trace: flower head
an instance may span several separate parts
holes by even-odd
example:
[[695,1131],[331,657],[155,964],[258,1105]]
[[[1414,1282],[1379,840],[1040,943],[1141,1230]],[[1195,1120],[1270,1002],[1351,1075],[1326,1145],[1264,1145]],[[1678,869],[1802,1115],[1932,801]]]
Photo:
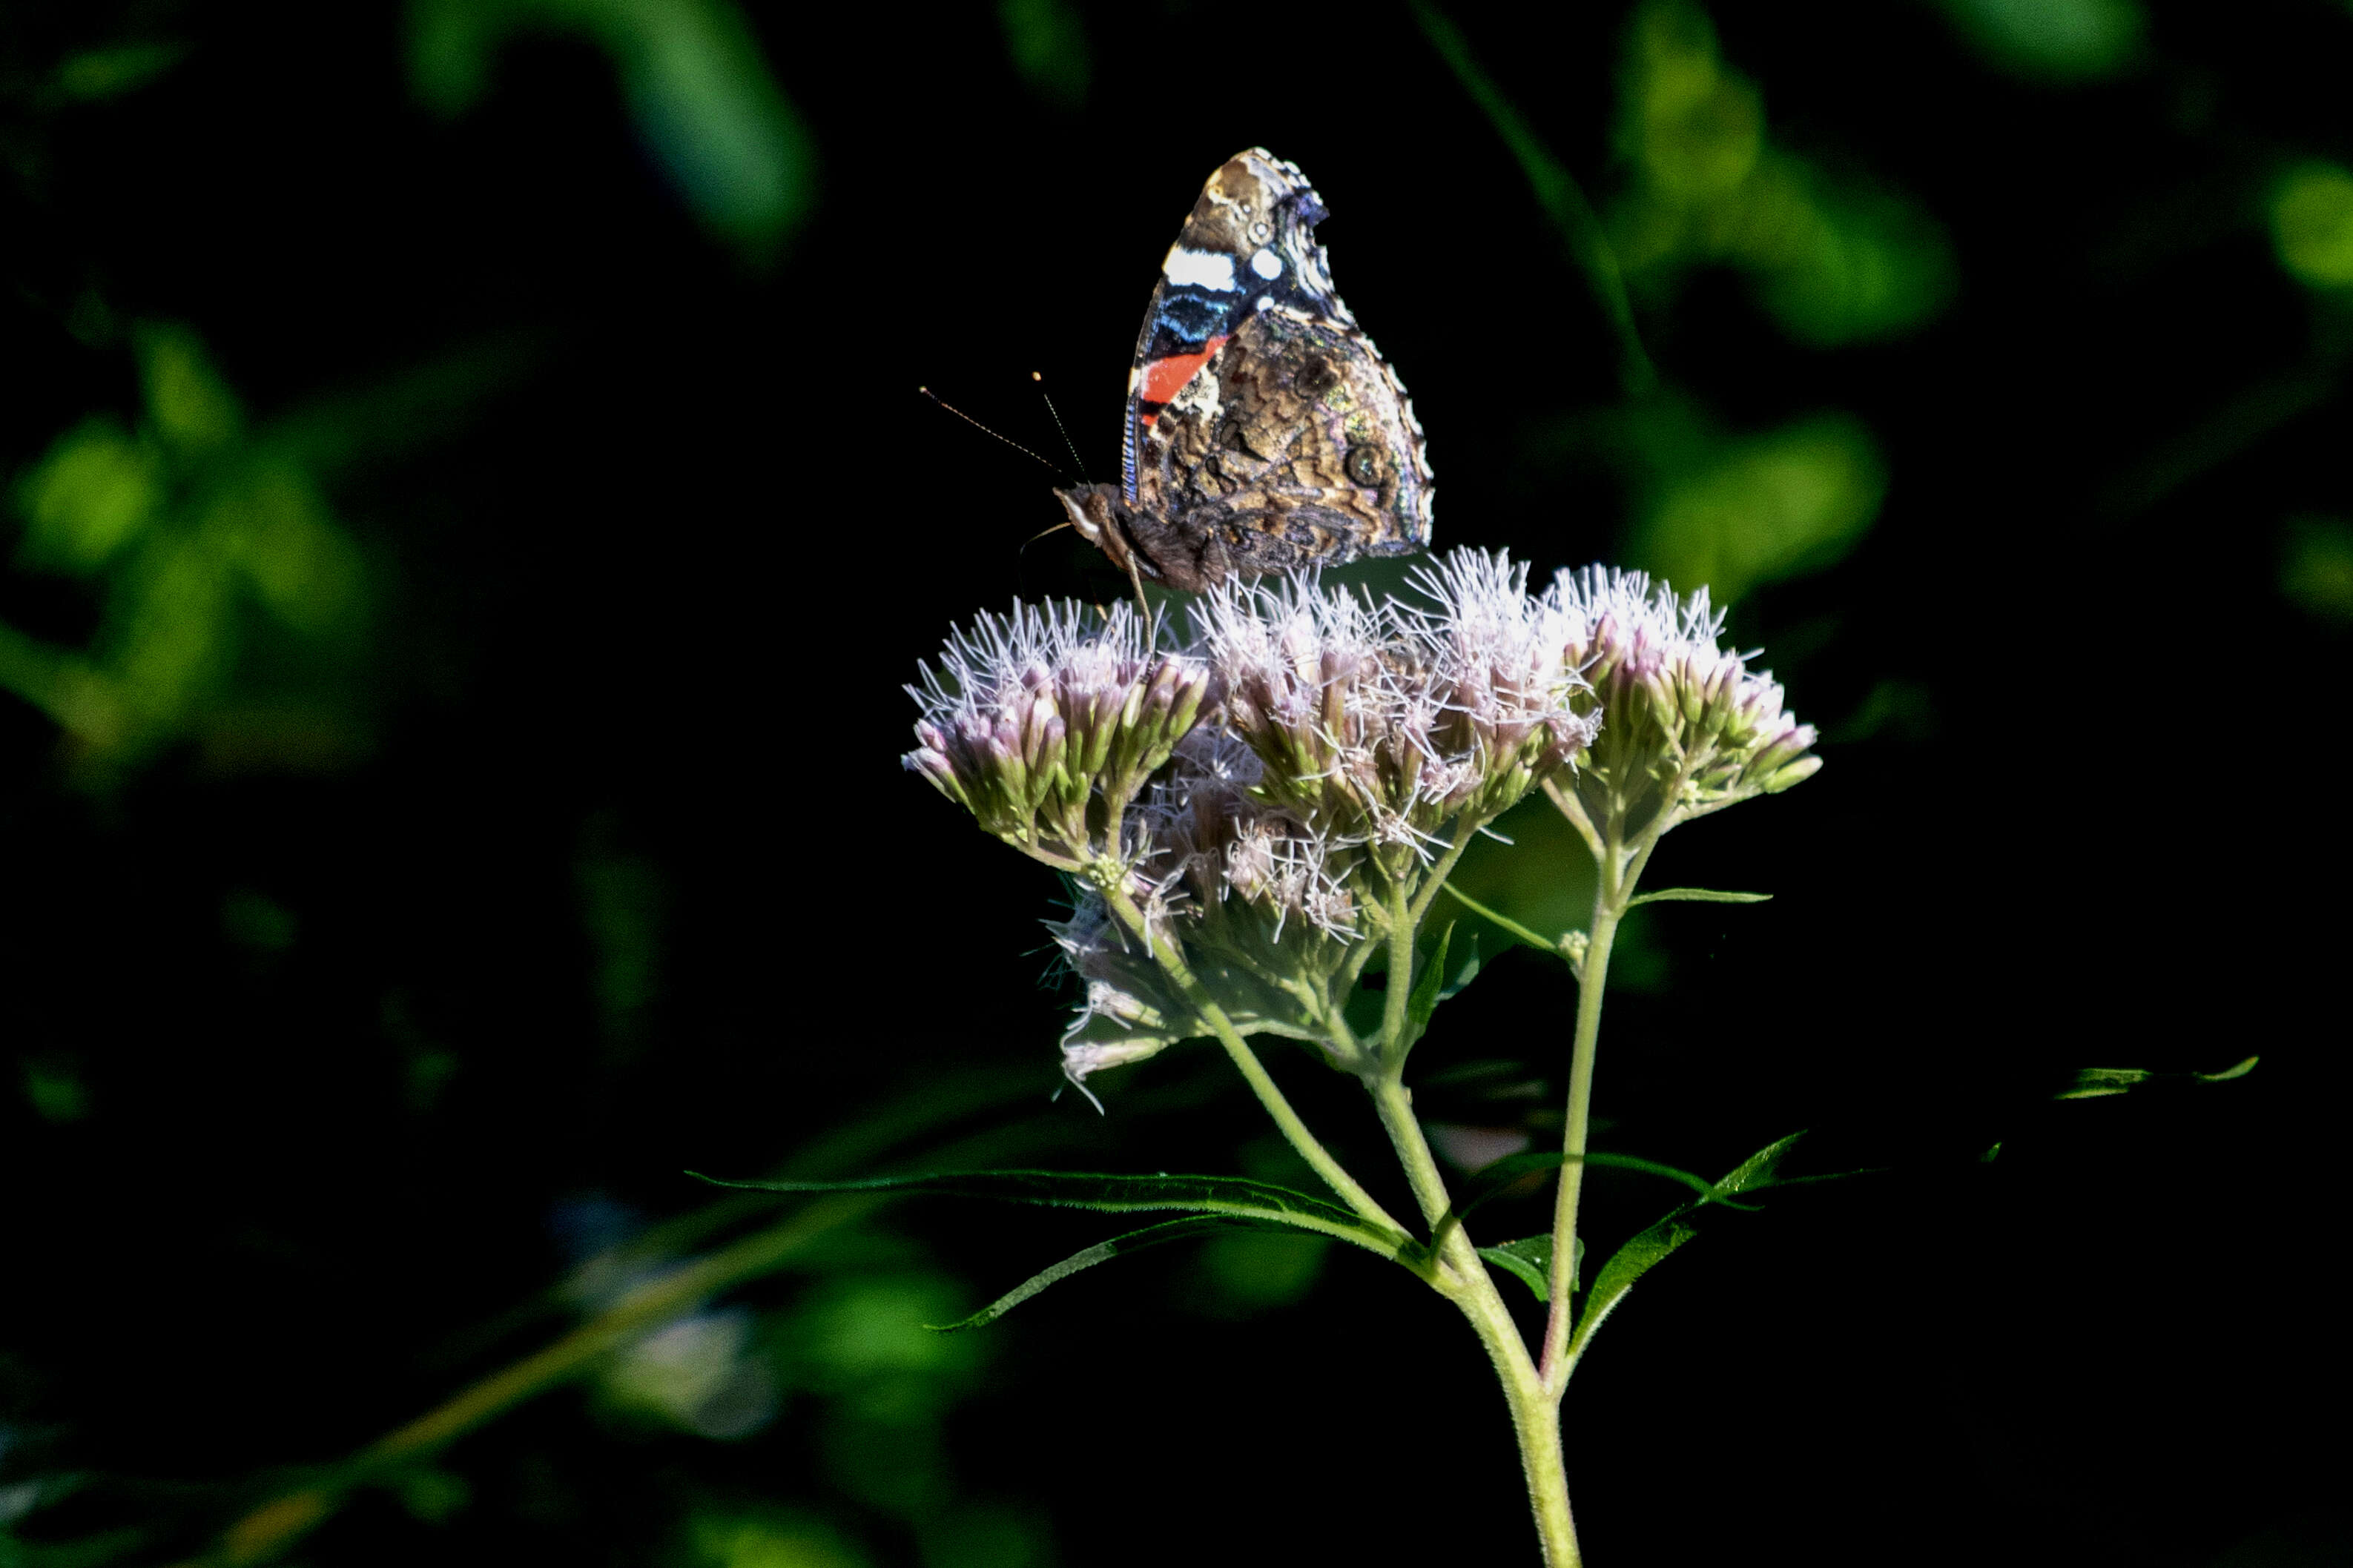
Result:
[[923,711],[915,729],[920,744],[902,762],[973,813],[983,828],[1053,864],[1077,869],[1116,849],[1120,816],[1198,719],[1209,678],[1199,659],[1153,648],[1149,631],[1124,603],[1103,614],[1051,603],[1037,607],[1017,605],[1009,616],[982,616],[970,629],[953,632],[936,666],[923,665],[922,685],[906,688]]
[[1210,596],[1203,608],[1201,634],[1228,728],[1258,759],[1263,771],[1252,795],[1288,810],[1326,843],[1366,845],[1392,879],[1436,841],[1437,830],[1450,819],[1488,820],[1581,751],[1592,736],[1592,721],[1575,708],[1584,681],[1565,658],[1567,622],[1554,608],[1526,594],[1525,568],[1477,551],[1457,551],[1417,578],[1430,606],[1379,605],[1299,575],[1267,585],[1229,585]]
[[1785,711],[1783,689],[1767,673],[1748,670],[1747,658],[1721,647],[1722,613],[1712,609],[1704,587],[1684,600],[1643,574],[1595,566],[1559,574],[1546,596],[1569,624],[1569,657],[1579,664],[1599,703],[1600,732],[1587,754],[1576,791],[1591,815],[1617,812],[1629,826],[1641,827],[1667,812],[1669,825],[1757,795],[1787,789],[1819,770],[1820,759],[1807,754],[1816,733]]

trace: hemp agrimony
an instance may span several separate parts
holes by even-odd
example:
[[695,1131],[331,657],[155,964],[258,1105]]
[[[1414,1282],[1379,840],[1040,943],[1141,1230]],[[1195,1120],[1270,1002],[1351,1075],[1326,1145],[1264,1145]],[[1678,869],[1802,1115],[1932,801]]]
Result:
[[[1638,1276],[1688,1236],[1691,1209],[1768,1183],[1785,1139],[1718,1184],[1587,1147],[1594,1058],[1612,941],[1659,839],[1679,824],[1811,776],[1813,731],[1783,710],[1781,689],[1720,645],[1721,616],[1640,575],[1592,568],[1530,592],[1525,565],[1463,549],[1417,569],[1409,597],[1378,602],[1303,576],[1217,589],[1195,605],[1182,639],[1123,606],[1023,605],[955,633],[911,692],[922,711],[906,763],[1008,845],[1069,876],[1075,908],[1050,929],[1086,994],[1060,1049],[1072,1085],[1198,1037],[1218,1043],[1331,1197],[1232,1177],[983,1171],[855,1184],[1179,1216],[1118,1237],[1046,1270],[955,1328],[985,1322],[1076,1270],[1136,1248],[1229,1225],[1295,1226],[1351,1242],[1392,1260],[1457,1307],[1487,1348],[1512,1415],[1546,1563],[1579,1562],[1563,1471],[1557,1413],[1568,1375],[1594,1329]],[[1578,981],[1562,1150],[1509,1160],[1458,1194],[1449,1192],[1404,1082],[1409,1053],[1442,1002],[1477,972],[1452,942],[1444,898],[1515,927],[1448,886],[1472,836],[1539,788],[1576,827],[1600,872],[1588,927],[1556,942],[1518,931],[1564,958]],[[1252,1037],[1297,1039],[1361,1083],[1395,1151],[1419,1213],[1392,1215],[1309,1130],[1260,1062]],[[1586,1163],[1625,1163],[1679,1176],[1700,1196],[1626,1247],[1580,1289],[1577,1200]],[[1464,1216],[1503,1180],[1556,1167],[1560,1174],[1551,1232],[1482,1249]],[[1535,1343],[1513,1321],[1495,1269],[1537,1293],[1548,1315]],[[1755,898],[1675,889],[1648,898]]]

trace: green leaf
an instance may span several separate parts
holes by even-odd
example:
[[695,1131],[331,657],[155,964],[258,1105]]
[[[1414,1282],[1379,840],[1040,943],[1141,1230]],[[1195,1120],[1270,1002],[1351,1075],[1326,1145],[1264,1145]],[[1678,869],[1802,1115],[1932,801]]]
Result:
[[[1491,1247],[1477,1248],[1480,1258],[1509,1272],[1527,1284],[1541,1303],[1550,1301],[1550,1274],[1553,1254],[1553,1237],[1546,1233]],[[1580,1267],[1586,1248],[1582,1237],[1576,1242],[1576,1262]],[[1577,1287],[1577,1272],[1573,1266],[1570,1281],[1572,1295]]]
[[[1602,1266],[1588,1296],[1569,1343],[1567,1359],[1572,1368],[1600,1323],[1614,1310],[1639,1279],[1699,1232],[1695,1214],[1709,1202],[1703,1198],[1678,1209],[1629,1240]],[[1803,1132],[1780,1139],[1743,1162],[1714,1186],[1720,1192],[1736,1193],[1770,1186],[1779,1162]],[[1715,1207],[1746,1207],[1725,1204],[1718,1198]]]
[[1462,892],[1450,880],[1442,885],[1442,891],[1518,941],[1540,951],[1558,956],[1562,951],[1557,940],[1546,938],[1527,926],[1480,902]]
[[[1570,1162],[1561,1152],[1534,1152],[1504,1157],[1482,1168],[1464,1184],[1463,1194],[1438,1223],[1431,1244],[1433,1251],[1452,1226],[1532,1173],[1553,1169]],[[1722,1184],[1713,1184],[1694,1173],[1638,1157],[1588,1151],[1579,1158],[1584,1164],[1635,1170],[1677,1181],[1697,1192],[1700,1204],[1714,1203],[1746,1210],[1755,1205],[1729,1202],[1731,1189]]]
[[1447,974],[1447,958],[1454,929],[1451,921],[1440,932],[1413,986],[1408,1004],[1408,1039],[1418,1039],[1425,1030],[1440,998],[1440,990]]
[[1409,1000],[1401,1048],[1409,1048],[1423,1036],[1438,1005],[1463,989],[1477,974],[1480,965],[1475,931],[1465,944],[1467,950],[1451,968],[1449,960],[1455,927],[1451,921],[1440,933],[1419,974]]
[[2168,1073],[2145,1069],[2090,1068],[2079,1070],[2071,1087],[2053,1097],[2060,1100],[2074,1100],[2117,1095],[2154,1081],[2215,1083],[2235,1079],[2251,1072],[2261,1058],[2252,1055],[2231,1067],[2213,1073],[2181,1072]]
[[1288,1227],[1276,1222],[1231,1215],[1219,1214],[1191,1216],[1165,1222],[1114,1237],[1083,1250],[1035,1275],[969,1317],[951,1323],[923,1325],[937,1332],[951,1332],[987,1325],[1012,1309],[1068,1277],[1112,1258],[1166,1243],[1187,1240],[1219,1230],[1237,1228],[1280,1231]]
[[1629,908],[1659,901],[1692,901],[1733,904],[1751,904],[1770,900],[1772,894],[1694,888],[1673,888],[1641,895],[1630,900]]
[[1458,994],[1476,978],[1483,966],[1477,933],[1474,930],[1468,933],[1462,950],[1453,960],[1452,970],[1440,988],[1437,999],[1441,1004]]
[[932,1173],[835,1182],[757,1180],[730,1181],[690,1172],[696,1178],[718,1186],[781,1193],[901,1192],[988,1198],[1002,1201],[1115,1213],[1179,1210],[1263,1221],[1335,1237],[1400,1262],[1420,1251],[1409,1237],[1378,1228],[1333,1203],[1271,1184],[1223,1175],[1153,1175],[1015,1170]]

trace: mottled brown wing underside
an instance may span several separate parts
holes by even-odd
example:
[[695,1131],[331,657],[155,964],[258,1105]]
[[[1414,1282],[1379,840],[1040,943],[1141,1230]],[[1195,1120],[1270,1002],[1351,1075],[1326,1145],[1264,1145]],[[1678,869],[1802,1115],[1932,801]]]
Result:
[[1404,397],[1388,367],[1360,334],[1280,308],[1259,312],[1242,326],[1162,412],[1145,443],[1139,488],[1145,508],[1222,537],[1232,569],[1250,574],[1419,550],[1429,542],[1418,430],[1409,427]]

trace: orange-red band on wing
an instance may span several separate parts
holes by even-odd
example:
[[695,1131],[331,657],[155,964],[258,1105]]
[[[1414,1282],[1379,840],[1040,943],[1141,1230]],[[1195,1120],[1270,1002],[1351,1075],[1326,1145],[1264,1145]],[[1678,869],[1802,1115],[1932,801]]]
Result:
[[1199,353],[1169,355],[1148,363],[1144,366],[1139,396],[1141,402],[1165,404],[1172,400],[1203,365],[1228,341],[1224,335],[1210,338]]

